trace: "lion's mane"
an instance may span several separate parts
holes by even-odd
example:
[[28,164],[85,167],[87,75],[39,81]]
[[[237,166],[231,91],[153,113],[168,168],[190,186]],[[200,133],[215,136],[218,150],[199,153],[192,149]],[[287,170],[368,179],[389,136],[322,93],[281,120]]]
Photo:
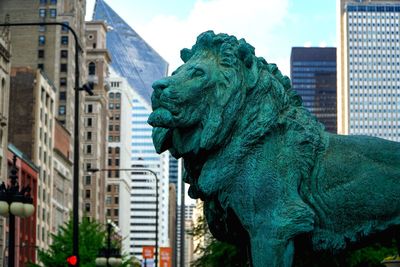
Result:
[[[290,152],[291,158],[297,158],[296,168],[299,175],[293,179],[309,176],[317,151],[324,148],[324,141],[321,134],[323,127],[308,110],[303,107],[301,99],[291,87],[290,79],[282,74],[275,64],[269,64],[264,58],[255,56],[255,49],[243,39],[237,40],[236,37],[225,34],[215,34],[211,30],[200,35],[192,49],[182,49],[181,57],[185,63],[193,57],[211,53],[219,61],[220,70],[228,82],[220,86],[229,91],[226,101],[214,101],[212,108],[214,117],[210,118],[208,123],[212,124],[212,135],[207,136],[208,150],[224,150],[229,143],[235,143],[236,150],[241,153],[228,154],[226,159],[223,153],[217,152],[214,157],[215,166],[233,156],[229,161],[239,165],[242,158],[252,151],[255,146],[262,145],[266,137],[277,132],[291,132],[286,137],[285,144]],[[192,184],[190,192],[191,196],[198,197],[198,187],[194,178],[189,176],[185,180]],[[190,169],[190,161],[185,168]],[[297,181],[286,181],[301,183]]]

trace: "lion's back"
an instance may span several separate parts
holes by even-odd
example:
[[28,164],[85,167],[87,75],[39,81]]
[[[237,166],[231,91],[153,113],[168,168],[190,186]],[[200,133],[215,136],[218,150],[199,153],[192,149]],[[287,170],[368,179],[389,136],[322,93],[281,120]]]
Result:
[[[335,238],[341,237],[334,246],[339,246],[346,239],[355,241],[356,237],[382,230],[391,225],[400,225],[400,200],[397,195],[400,190],[400,143],[374,137],[362,136],[348,136],[327,134],[329,140],[325,154],[321,155],[315,166],[315,170],[309,184],[309,188],[312,193],[310,200],[315,207],[319,223],[316,228],[334,243]],[[325,229],[329,232],[324,233]]]

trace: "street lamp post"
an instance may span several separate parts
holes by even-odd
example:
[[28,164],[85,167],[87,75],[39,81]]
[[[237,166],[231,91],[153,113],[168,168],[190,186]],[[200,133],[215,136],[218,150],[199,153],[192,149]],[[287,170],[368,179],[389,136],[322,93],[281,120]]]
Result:
[[18,171],[16,165],[16,157],[14,154],[13,159],[13,163],[11,169],[9,179],[9,183],[6,185],[3,181],[0,187],[0,215],[4,216],[9,217],[9,228],[8,259],[9,267],[15,267],[15,216],[22,217],[22,218],[31,216],[34,212],[33,200],[30,195],[30,187],[28,186],[22,187],[20,190],[19,186],[17,173]]
[[78,258],[78,262],[75,266],[79,266],[79,146],[79,100],[79,91],[84,90],[90,95],[94,95],[91,91],[91,85],[84,84],[81,88],[79,85],[79,78],[80,74],[79,65],[79,56],[78,51],[84,52],[79,43],[79,39],[75,31],[68,24],[60,22],[39,22],[17,23],[7,23],[9,22],[0,24],[0,27],[21,27],[34,26],[53,25],[57,25],[69,30],[72,34],[74,38],[75,42],[75,98],[74,109],[75,107],[74,116],[74,145],[73,184],[73,227],[72,236],[73,234],[72,254]]
[[96,258],[96,262],[95,260],[96,265],[101,266],[113,267],[122,265],[122,261],[120,257],[120,255],[117,249],[113,249],[111,246],[111,240],[112,228],[113,226],[110,220],[107,224],[107,247],[102,249],[100,255],[100,257]]
[[158,259],[158,220],[159,202],[158,183],[158,178],[157,174],[153,170],[145,168],[133,168],[113,169],[106,169],[108,168],[102,169],[94,168],[90,168],[86,170],[86,171],[94,173],[100,171],[144,171],[150,173],[155,176],[156,186],[156,214],[155,243],[155,259],[154,264],[155,262],[155,267],[157,267]]

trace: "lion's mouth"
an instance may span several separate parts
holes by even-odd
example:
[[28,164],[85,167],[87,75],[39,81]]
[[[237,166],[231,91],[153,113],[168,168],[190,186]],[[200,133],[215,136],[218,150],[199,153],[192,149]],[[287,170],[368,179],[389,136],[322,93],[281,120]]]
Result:
[[158,108],[149,115],[148,122],[152,127],[153,125],[152,136],[153,142],[157,153],[161,153],[168,149],[172,146],[172,135],[174,123],[173,117],[171,113],[167,110],[163,108]]

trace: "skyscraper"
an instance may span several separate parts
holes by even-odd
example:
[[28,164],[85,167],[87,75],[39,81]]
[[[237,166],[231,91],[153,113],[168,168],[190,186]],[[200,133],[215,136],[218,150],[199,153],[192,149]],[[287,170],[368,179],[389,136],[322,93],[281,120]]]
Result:
[[293,46],[291,54],[291,71],[292,87],[302,98],[304,106],[312,113],[316,116],[319,121],[325,125],[326,130],[333,133],[337,133],[336,108],[336,48],[316,48],[294,47]]
[[[108,93],[109,87],[107,77],[109,72],[108,67],[110,60],[110,56],[106,47],[106,35],[107,29],[105,24],[101,21],[86,22],[86,61],[88,72],[88,81],[93,82],[93,96],[89,95],[85,95],[85,109],[82,113],[86,124],[84,131],[84,152],[83,156],[85,169],[91,168],[106,169],[107,143],[108,107]],[[84,194],[83,199],[85,212],[85,216],[105,224],[105,204],[106,172],[100,171],[92,174],[93,182],[89,183],[84,183]],[[88,126],[89,119],[92,123]]]
[[[113,60],[111,66],[115,73],[127,80],[133,94],[133,105],[130,113],[131,119],[130,123],[131,131],[131,168],[148,168],[155,172],[158,178],[158,189],[156,185],[155,177],[150,173],[146,172],[132,171],[130,179],[131,198],[130,217],[129,253],[141,259],[143,246],[155,246],[156,224],[158,228],[158,246],[169,246],[168,233],[168,205],[169,181],[168,177],[169,161],[168,152],[161,155],[156,154],[151,137],[152,128],[147,123],[147,119],[152,110],[150,97],[152,92],[151,84],[156,80],[167,75],[168,63],[155,51],[113,10],[102,0],[97,0],[94,9],[93,19],[105,21],[109,29],[107,36],[107,46]],[[156,197],[155,190],[158,190],[158,199]],[[156,213],[158,201],[158,217]]]
[[338,5],[338,20],[339,24],[338,39],[338,75],[338,132],[344,134],[363,134],[381,137],[389,140],[400,141],[400,110],[399,105],[400,97],[400,49],[398,45],[400,37],[400,4],[398,0],[339,0]]

